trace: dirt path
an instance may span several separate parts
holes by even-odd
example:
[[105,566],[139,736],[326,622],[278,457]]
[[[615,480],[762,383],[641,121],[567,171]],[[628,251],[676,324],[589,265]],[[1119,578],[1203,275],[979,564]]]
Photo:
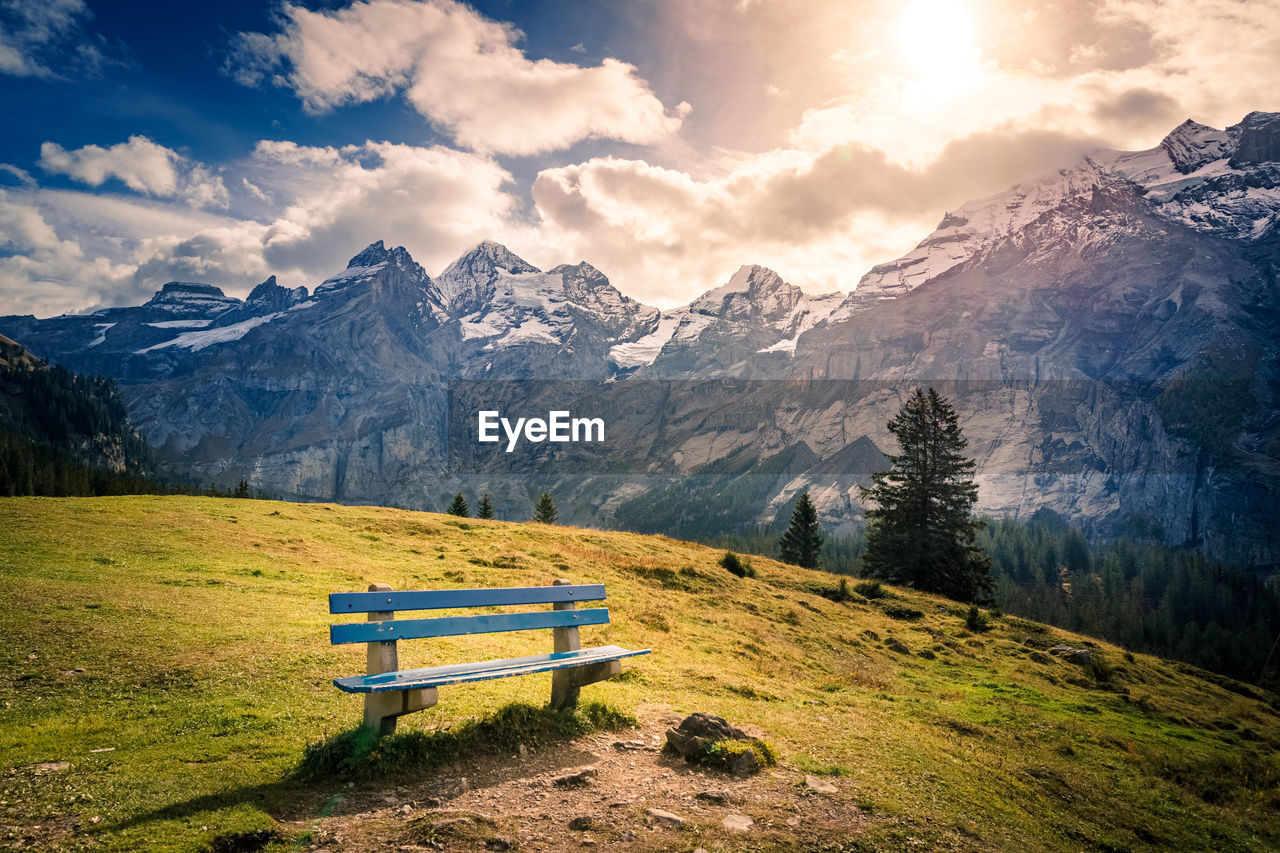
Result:
[[331,815],[297,827],[314,831],[308,850],[350,851],[485,850],[557,851],[601,846],[622,851],[739,849],[749,843],[771,842],[781,849],[801,849],[819,839],[829,842],[856,835],[868,818],[851,803],[845,791],[819,793],[807,784],[803,773],[773,767],[746,779],[696,768],[659,751],[667,728],[682,718],[664,705],[642,705],[638,710],[638,730],[593,736],[576,742],[460,765],[432,775],[419,784],[366,792],[347,788]]

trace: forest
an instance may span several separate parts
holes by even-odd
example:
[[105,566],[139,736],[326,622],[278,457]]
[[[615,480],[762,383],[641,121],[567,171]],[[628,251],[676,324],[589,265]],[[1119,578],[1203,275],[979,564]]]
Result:
[[[1090,544],[1082,532],[1051,510],[1041,509],[1025,522],[986,519],[977,541],[991,559],[994,592],[989,605],[996,610],[1106,639],[1130,650],[1169,657],[1242,681],[1277,690],[1280,686],[1280,655],[1275,649],[1280,628],[1280,587],[1275,576],[1267,578],[1207,561],[1195,550],[1124,539]],[[866,537],[861,534],[828,538],[823,546],[822,567],[837,574],[860,576]],[[708,545],[777,558],[780,529],[761,527],[747,533],[700,538]]]

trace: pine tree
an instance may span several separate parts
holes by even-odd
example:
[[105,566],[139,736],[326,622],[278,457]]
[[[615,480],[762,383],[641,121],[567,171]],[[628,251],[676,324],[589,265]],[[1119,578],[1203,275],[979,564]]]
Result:
[[900,444],[901,454],[889,457],[892,468],[872,475],[873,486],[862,493],[873,505],[868,511],[867,547],[862,564],[867,575],[937,593],[962,601],[986,600],[991,592],[990,562],[974,539],[983,524],[972,517],[971,510],[977,499],[977,485],[972,481],[975,463],[960,454],[968,443],[962,436],[956,412],[934,389],[917,389],[887,427]]
[[468,505],[466,500],[462,493],[457,493],[454,497],[446,512],[451,515],[463,517],[469,517],[470,513]]
[[494,508],[488,493],[485,493],[478,505],[477,513],[477,517],[481,519],[494,519]]
[[253,497],[250,485],[247,480],[242,479],[238,484],[231,496],[235,498],[246,499]]
[[550,524],[554,524],[558,517],[556,507],[551,495],[547,492],[543,492],[540,496],[535,508],[533,520],[540,523]]
[[817,568],[819,564],[823,539],[819,526],[816,509],[806,489],[798,499],[793,511],[789,527],[779,541],[780,560],[806,568]]

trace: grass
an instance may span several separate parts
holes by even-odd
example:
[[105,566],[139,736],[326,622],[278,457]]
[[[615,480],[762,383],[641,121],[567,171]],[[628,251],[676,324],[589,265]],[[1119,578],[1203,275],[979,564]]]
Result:
[[[843,796],[872,817],[850,849],[1059,850],[1181,849],[1264,850],[1280,847],[1280,701],[1256,688],[1033,623],[990,614],[985,632],[966,628],[967,608],[943,599],[883,586],[892,606],[866,595],[832,601],[833,578],[755,557],[755,577],[735,578],[718,564],[724,552],[660,537],[476,520],[386,509],[183,497],[0,500],[0,849],[202,850],[261,842],[286,850],[302,843],[287,830],[323,813],[348,777],[393,787],[405,772],[421,773],[504,736],[554,741],[621,725],[643,701],[667,703],[681,713],[705,711],[760,727],[777,750],[782,772],[838,772]],[[441,689],[439,705],[401,720],[400,735],[378,747],[358,742],[359,699],[335,690],[330,679],[363,671],[364,649],[328,645],[326,595],[382,581],[396,588],[541,585],[560,577],[607,584],[613,624],[584,629],[583,642],[653,648],[654,654],[627,664],[627,677],[584,687],[582,711],[563,719],[540,709],[549,694],[549,676],[535,676]],[[539,653],[550,643],[545,631],[402,643],[401,666]],[[1087,669],[1043,652],[1057,642],[1092,649],[1101,665]],[[813,839],[816,848],[848,839]]]

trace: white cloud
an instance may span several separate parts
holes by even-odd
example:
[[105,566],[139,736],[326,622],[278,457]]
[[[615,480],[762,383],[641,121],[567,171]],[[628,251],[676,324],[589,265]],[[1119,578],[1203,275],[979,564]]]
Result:
[[[83,0],[8,0],[0,5],[0,73],[21,77],[60,78],[69,70],[93,73],[111,61],[103,49],[103,40],[87,32],[85,25],[93,16]],[[56,64],[60,72],[52,70]]]
[[46,173],[66,175],[94,187],[100,186],[110,178],[117,178],[134,191],[161,198],[182,199],[194,207],[228,207],[229,196],[221,177],[212,174],[208,168],[142,136],[132,136],[128,141],[105,148],[93,144],[67,151],[55,142],[43,142],[39,164]]
[[244,85],[256,85],[266,81],[293,89],[309,111],[321,112],[345,105],[375,100],[401,92],[421,114],[452,134],[458,144],[477,152],[523,155],[562,149],[584,139],[613,139],[642,144],[657,143],[677,131],[690,107],[685,102],[668,111],[629,64],[608,57],[595,68],[528,58],[515,46],[520,34],[512,26],[487,19],[455,0],[364,0],[334,12],[314,12],[287,3],[281,11],[282,31],[276,34],[240,33],[236,39],[225,70]]
[[[177,200],[40,188],[7,193],[0,227],[9,257],[0,259],[0,287],[6,295],[6,312],[63,313],[94,305],[138,304],[166,281],[178,279],[212,283],[239,297],[272,273],[289,286],[313,286],[346,265],[348,258],[375,239],[405,245],[431,273],[437,273],[465,247],[495,234],[518,245],[533,241],[517,217],[517,199],[507,189],[512,177],[490,158],[440,147],[426,148],[377,142],[336,148],[263,141],[248,160],[229,166],[250,187],[243,199],[267,213],[254,219],[200,211]],[[138,188],[159,197],[170,186],[159,160],[129,175]],[[96,165],[76,164],[91,178],[109,173]]]
[[40,211],[26,201],[23,194],[0,190],[0,291],[6,296],[6,309],[43,315],[73,311],[115,295],[132,271],[131,265],[114,263],[104,258],[87,259],[77,241],[61,239]]

